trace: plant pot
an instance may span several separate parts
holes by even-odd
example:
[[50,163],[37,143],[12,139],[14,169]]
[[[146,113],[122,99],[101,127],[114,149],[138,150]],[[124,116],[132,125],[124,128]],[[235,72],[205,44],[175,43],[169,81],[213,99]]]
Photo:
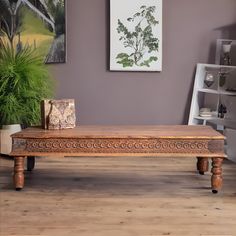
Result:
[[21,125],[19,124],[15,124],[11,125],[3,125],[1,130],[0,131],[1,136],[0,137],[0,153],[2,154],[9,155],[12,149],[12,140],[11,135],[17,132],[21,131]]

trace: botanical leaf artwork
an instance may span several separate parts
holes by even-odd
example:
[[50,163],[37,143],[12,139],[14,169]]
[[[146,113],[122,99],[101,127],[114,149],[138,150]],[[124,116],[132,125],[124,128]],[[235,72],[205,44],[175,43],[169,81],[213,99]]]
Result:
[[[159,39],[155,36],[153,32],[153,28],[159,24],[159,21],[155,19],[156,6],[150,6],[142,5],[137,13],[127,18],[125,23],[118,19],[117,33],[120,35],[119,40],[123,45],[124,49],[129,49],[129,50],[118,53],[116,57],[117,63],[122,65],[123,68],[131,67],[135,66],[142,67],[149,67],[154,62],[158,60],[157,54],[159,47]],[[128,29],[133,28],[133,31]]]

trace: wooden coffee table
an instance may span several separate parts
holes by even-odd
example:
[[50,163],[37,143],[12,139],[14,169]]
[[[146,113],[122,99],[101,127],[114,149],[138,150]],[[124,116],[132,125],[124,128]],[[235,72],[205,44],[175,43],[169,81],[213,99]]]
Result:
[[65,130],[46,130],[39,128],[28,128],[12,135],[13,141],[11,156],[14,156],[14,182],[16,190],[21,190],[24,186],[24,161],[26,157],[28,161],[27,166],[27,170],[32,170],[34,166],[34,157],[37,156],[96,156],[135,156],[176,157],[180,158],[187,157],[197,157],[197,168],[200,174],[204,174],[208,169],[208,158],[212,158],[212,173],[211,184],[213,193],[217,193],[222,186],[222,162],[226,155],[224,151],[224,143],[225,137],[210,127],[206,126],[188,126],[180,125],[178,126],[80,126],[73,129]]

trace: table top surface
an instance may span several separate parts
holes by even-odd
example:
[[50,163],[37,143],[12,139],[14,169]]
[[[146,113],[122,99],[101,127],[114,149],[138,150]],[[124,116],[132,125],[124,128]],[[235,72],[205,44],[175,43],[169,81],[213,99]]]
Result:
[[158,125],[146,126],[99,126],[85,126],[81,125],[73,129],[55,130],[47,130],[37,127],[28,128],[21,131],[12,135],[13,138],[20,138],[25,139],[30,138],[34,139],[35,138],[91,138],[154,138],[183,139],[211,139],[222,140],[226,138],[223,135],[216,131],[210,126],[198,126],[176,125],[166,125],[162,126]]

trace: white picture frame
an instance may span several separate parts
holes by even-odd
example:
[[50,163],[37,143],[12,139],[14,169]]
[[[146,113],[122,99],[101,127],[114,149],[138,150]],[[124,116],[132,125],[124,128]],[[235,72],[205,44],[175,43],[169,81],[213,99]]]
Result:
[[162,0],[110,0],[110,71],[156,71],[162,71]]

